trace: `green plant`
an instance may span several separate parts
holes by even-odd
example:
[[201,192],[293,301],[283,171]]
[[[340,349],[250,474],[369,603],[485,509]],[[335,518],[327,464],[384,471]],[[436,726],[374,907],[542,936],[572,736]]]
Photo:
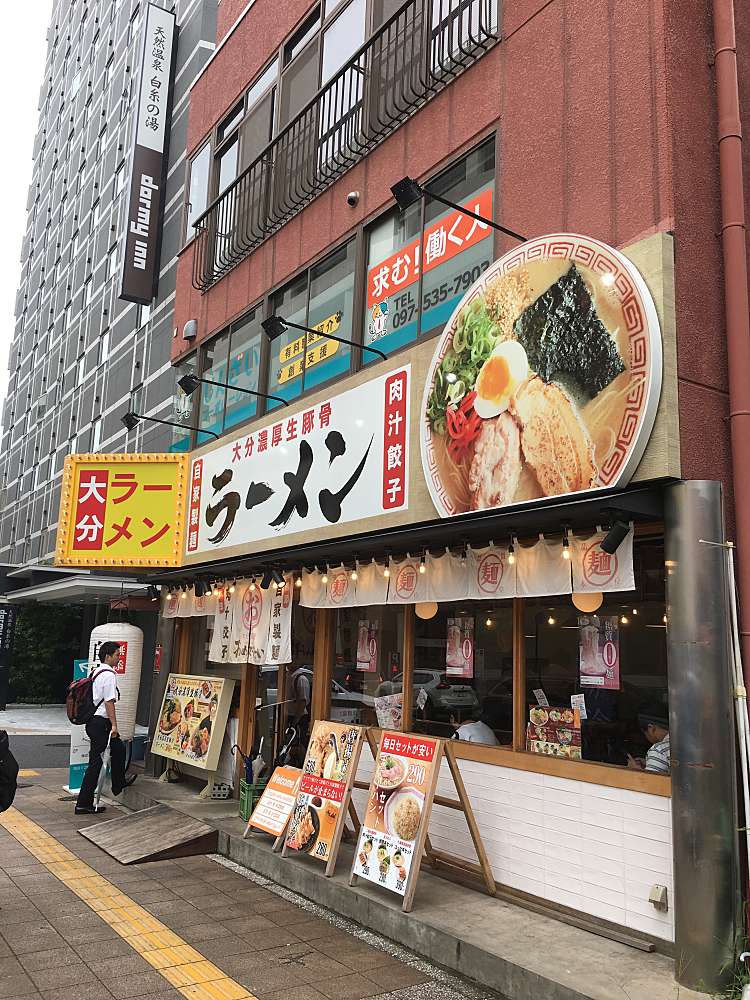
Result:
[[72,678],[74,659],[80,656],[82,636],[83,613],[80,607],[20,605],[16,626],[9,680],[11,701],[35,703],[62,703],[66,689]]

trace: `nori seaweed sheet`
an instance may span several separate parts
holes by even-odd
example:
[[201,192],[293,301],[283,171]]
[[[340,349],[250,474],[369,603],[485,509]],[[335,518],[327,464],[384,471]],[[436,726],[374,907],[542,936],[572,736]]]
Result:
[[548,384],[556,373],[568,373],[592,399],[626,369],[614,340],[599,318],[587,287],[574,263],[568,271],[522,313],[514,325],[514,334],[526,351],[530,366]]

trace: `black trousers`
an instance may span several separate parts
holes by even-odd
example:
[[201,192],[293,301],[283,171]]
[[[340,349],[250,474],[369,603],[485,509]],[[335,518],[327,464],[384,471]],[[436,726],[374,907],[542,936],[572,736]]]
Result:
[[[86,725],[86,732],[90,740],[89,760],[76,804],[82,807],[93,807],[94,797],[101,769],[101,755],[107,745],[111,728],[110,719],[95,715]],[[118,736],[110,741],[110,750],[111,756],[110,765],[113,794],[119,795],[124,787],[126,753],[124,744]]]

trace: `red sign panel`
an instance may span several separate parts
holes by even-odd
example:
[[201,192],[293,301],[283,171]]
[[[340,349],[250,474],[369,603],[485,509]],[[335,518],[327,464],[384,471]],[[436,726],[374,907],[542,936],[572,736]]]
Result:
[[196,551],[198,547],[200,516],[200,507],[202,480],[203,459],[198,459],[193,463],[192,478],[190,485],[190,491],[188,511],[188,522],[187,527],[188,539],[187,550],[191,552]]
[[74,517],[73,550],[102,550],[109,481],[109,469],[95,469],[82,472],[80,477]]
[[401,507],[405,504],[406,488],[406,466],[408,419],[408,379],[407,372],[402,370],[389,377],[385,383],[383,470],[383,509],[388,510]]

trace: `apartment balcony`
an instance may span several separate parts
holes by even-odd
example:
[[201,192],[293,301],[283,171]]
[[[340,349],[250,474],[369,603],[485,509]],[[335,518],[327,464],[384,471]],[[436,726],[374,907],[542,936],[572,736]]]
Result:
[[409,0],[391,16],[219,196],[194,223],[193,287],[205,292],[387,137],[499,41],[497,0]]

